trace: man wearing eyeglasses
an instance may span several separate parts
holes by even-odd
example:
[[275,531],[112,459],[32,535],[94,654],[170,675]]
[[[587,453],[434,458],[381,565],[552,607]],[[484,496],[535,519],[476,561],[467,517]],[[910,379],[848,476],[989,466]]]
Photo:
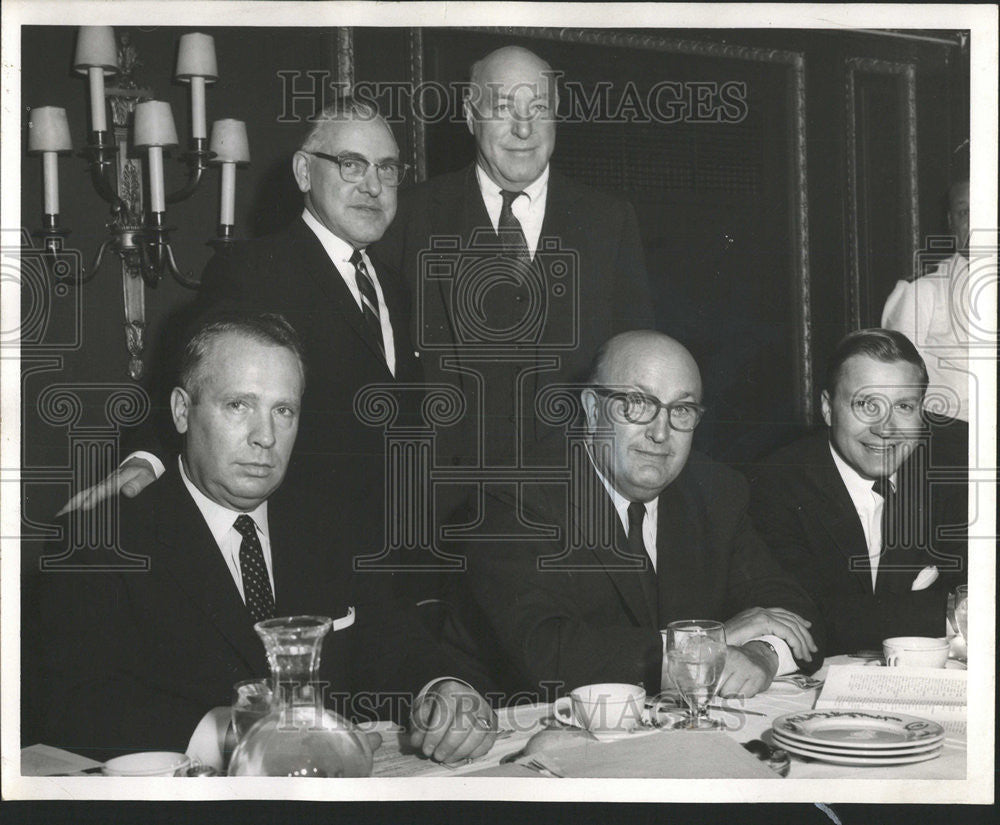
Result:
[[[372,106],[343,97],[322,112],[292,160],[292,172],[305,201],[302,215],[283,231],[221,251],[207,265],[192,313],[196,316],[222,311],[281,313],[298,332],[312,370],[309,390],[303,397],[297,449],[289,464],[284,493],[324,491],[329,516],[338,529],[329,538],[329,552],[353,558],[380,553],[384,547],[385,477],[385,444],[382,429],[364,424],[354,411],[354,397],[362,387],[374,383],[419,384],[423,374],[408,337],[409,307],[406,291],[393,271],[368,255],[367,246],[381,237],[396,213],[396,192],[406,170],[389,126]],[[164,472],[163,464],[151,451],[131,455],[114,475],[76,496],[64,509],[92,506],[98,499],[120,490],[133,497]],[[424,713],[434,714],[432,731],[423,742],[426,755],[453,750],[455,736],[449,726],[457,699],[450,698],[438,708],[424,707]],[[457,655],[456,670],[481,685],[477,664]],[[400,415],[412,409],[414,392],[399,398]]]
[[[423,377],[409,337],[409,299],[396,273],[368,254],[367,247],[382,236],[396,213],[398,187],[407,171],[389,126],[372,107],[345,97],[323,110],[291,161],[294,179],[305,200],[301,216],[281,232],[222,250],[207,264],[193,315],[221,309],[281,313],[300,333],[315,374],[306,399],[297,455],[289,471],[289,485],[301,480],[330,486],[331,506],[344,508],[346,526],[359,522],[367,525],[356,549],[359,555],[379,540],[370,527],[381,527],[381,476],[384,448],[382,431],[359,422],[352,405],[356,391],[370,383],[416,383]],[[164,471],[153,451],[134,454],[107,481],[79,494],[67,507],[88,506],[116,489],[133,496]],[[373,519],[359,518],[359,514],[372,513]]]
[[[776,674],[820,667],[822,631],[815,623],[816,609],[801,587],[782,571],[748,521],[748,487],[740,475],[691,451],[693,432],[703,414],[700,372],[689,352],[674,339],[652,331],[635,331],[614,336],[596,354],[588,382],[581,392],[584,435],[559,444],[550,481],[526,480],[504,500],[507,506],[483,508],[497,517],[479,532],[495,537],[463,547],[468,568],[462,582],[467,618],[478,635],[501,652],[493,667],[509,674],[508,690],[541,690],[553,682],[563,691],[585,684],[609,682],[643,683],[650,694],[661,686],[662,643],[659,630],[674,620],[696,618],[724,621],[729,649],[719,691],[724,695],[751,696],[766,688]],[[554,469],[569,459],[566,475]]]

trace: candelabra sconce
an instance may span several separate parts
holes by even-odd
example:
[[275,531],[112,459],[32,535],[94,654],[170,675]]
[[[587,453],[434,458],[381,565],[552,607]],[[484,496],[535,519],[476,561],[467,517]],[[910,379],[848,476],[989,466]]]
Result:
[[[138,86],[134,76],[140,60],[128,34],[123,34],[117,44],[112,26],[80,27],[73,67],[89,79],[91,129],[82,156],[87,160],[94,189],[111,207],[108,235],[99,248],[89,269],[81,270],[75,282],[83,284],[93,279],[111,252],[120,260],[130,378],[139,379],[144,372],[145,286],[153,286],[168,275],[186,288],[197,289],[199,281],[178,267],[169,238],[175,227],[166,225],[166,205],[184,201],[197,190],[211,164],[221,165],[222,189],[219,234],[211,243],[229,245],[233,238],[236,166],[250,163],[245,123],[227,119],[213,123],[211,146],[206,131],[205,85],[216,82],[218,75],[213,37],[200,33],[187,33],[180,38],[175,79],[189,85],[192,111],[189,149],[179,157],[187,166],[187,180],[181,188],[167,194],[164,187],[163,156],[179,143],[169,103],[152,99],[152,91]],[[31,111],[29,125],[29,153],[42,155],[44,182],[43,228],[34,234],[42,239],[43,256],[52,274],[60,272],[67,230],[59,224],[58,155],[72,152],[65,109],[42,106]],[[106,104],[110,103],[113,130],[108,128]],[[116,85],[105,89],[105,79],[116,75]],[[137,156],[133,150],[142,150],[144,157]]]

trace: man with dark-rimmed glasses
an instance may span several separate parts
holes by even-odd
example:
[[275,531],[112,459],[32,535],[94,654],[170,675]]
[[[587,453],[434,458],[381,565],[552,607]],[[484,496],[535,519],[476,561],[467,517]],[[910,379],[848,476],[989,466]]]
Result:
[[[391,269],[368,255],[367,247],[382,236],[395,215],[398,187],[406,170],[390,127],[371,105],[342,97],[318,115],[299,150],[292,156],[291,169],[305,204],[300,217],[280,232],[222,250],[207,264],[192,315],[229,310],[281,313],[299,333],[312,375],[308,392],[303,396],[298,445],[281,492],[294,508],[297,494],[321,490],[326,497],[328,514],[337,528],[327,539],[328,553],[349,559],[379,553],[385,546],[385,442],[381,428],[366,425],[354,411],[355,394],[369,383],[407,385],[397,400],[402,415],[418,406],[422,372],[409,339],[409,302],[405,288]],[[153,449],[128,458],[116,474],[78,495],[71,505],[85,506],[119,490],[133,497],[163,472]],[[449,723],[459,701],[478,706],[482,699],[472,693],[455,692],[435,709],[424,703],[420,713],[436,713],[434,728],[416,743],[428,756],[468,756],[468,745],[485,733],[472,731],[468,743],[456,742]],[[475,664],[456,657],[455,672],[481,685]],[[359,591],[371,583],[371,575],[358,577]],[[154,433],[145,433],[150,439],[141,445],[148,450],[155,444]]]
[[659,630],[675,619],[702,618],[725,622],[729,651],[719,690],[724,696],[751,696],[767,687],[775,675],[798,669],[815,670],[821,662],[822,630],[816,623],[817,610],[802,588],[782,571],[750,524],[747,514],[748,486],[738,473],[691,452],[693,432],[705,412],[699,369],[688,351],[674,339],[649,330],[619,334],[600,347],[581,393],[584,434],[561,445],[561,456],[569,463],[568,480],[524,480],[501,506],[483,508],[490,521],[476,532],[496,538],[468,543],[463,551],[469,568],[462,582],[468,619],[479,637],[501,651],[494,667],[511,675],[507,689],[544,691],[546,682],[565,692],[583,684],[610,682],[643,683],[650,694],[660,686],[662,650]]

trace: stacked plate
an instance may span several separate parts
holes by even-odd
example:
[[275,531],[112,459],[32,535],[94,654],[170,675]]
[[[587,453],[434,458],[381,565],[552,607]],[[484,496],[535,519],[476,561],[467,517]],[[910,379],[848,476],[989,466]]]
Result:
[[774,721],[772,728],[773,744],[797,756],[844,765],[888,766],[920,762],[936,758],[944,745],[944,729],[937,723],[910,715],[887,711],[857,710],[812,710],[783,715]]

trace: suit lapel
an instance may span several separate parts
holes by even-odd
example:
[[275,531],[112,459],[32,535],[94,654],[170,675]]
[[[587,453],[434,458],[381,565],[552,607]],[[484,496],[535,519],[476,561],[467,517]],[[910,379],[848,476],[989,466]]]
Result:
[[686,474],[673,481],[659,496],[657,524],[658,615],[664,619],[678,614],[682,607],[691,601],[691,588],[698,588],[698,582],[711,580],[714,571],[704,569],[708,558],[706,554],[708,543],[705,536],[703,519],[692,511],[693,503],[685,494]]
[[[364,317],[339,271],[331,260],[322,244],[305,222],[300,218],[294,228],[293,239],[300,251],[300,256],[304,263],[305,275],[311,282],[314,289],[325,297],[349,328],[362,339],[373,354],[385,367],[387,375],[391,377],[377,342],[364,321]],[[376,269],[376,275],[380,277],[380,273]]]
[[[583,457],[586,466],[578,470],[581,483],[578,487],[580,494],[573,502],[573,517],[585,545],[597,560],[618,592],[624,605],[639,626],[656,628],[658,621],[656,611],[655,586],[644,587],[644,575],[655,579],[648,556],[635,561],[630,554],[625,531],[611,499],[587,458]],[[595,525],[593,521],[593,511],[588,502],[598,502],[603,509],[600,521]],[[643,571],[642,562],[647,566]]]
[[820,497],[813,502],[808,502],[803,506],[819,524],[819,529],[825,532],[841,554],[849,578],[854,581],[859,591],[871,595],[872,591],[868,563],[868,549],[860,519],[846,486],[835,465],[828,446],[824,443],[823,460],[817,466],[817,482],[820,487]]
[[158,515],[155,531],[161,546],[154,563],[162,563],[176,583],[181,597],[186,597],[204,616],[207,624],[221,634],[253,672],[264,673],[268,671],[263,646],[253,629],[253,621],[241,598],[228,568],[203,517],[183,485],[178,472],[172,472],[159,483],[171,486],[168,503]]

